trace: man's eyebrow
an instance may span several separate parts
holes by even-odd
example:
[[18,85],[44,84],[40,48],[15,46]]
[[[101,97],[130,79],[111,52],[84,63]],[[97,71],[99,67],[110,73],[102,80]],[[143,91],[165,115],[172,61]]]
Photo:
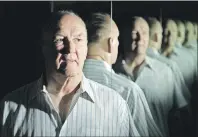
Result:
[[75,37],[79,37],[84,36],[86,35],[84,33],[80,33],[78,34],[74,34]]
[[58,33],[56,33],[55,36],[59,36],[64,37],[62,34]]

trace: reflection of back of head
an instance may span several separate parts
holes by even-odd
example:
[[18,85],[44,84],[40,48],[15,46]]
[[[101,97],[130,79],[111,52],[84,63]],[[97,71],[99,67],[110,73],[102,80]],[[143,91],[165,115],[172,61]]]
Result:
[[102,46],[104,46],[102,42],[104,41],[102,40],[108,38],[109,33],[111,30],[110,25],[112,20],[111,19],[110,15],[105,13],[94,13],[90,16],[88,17],[88,21],[86,22],[88,34],[88,51],[87,58],[94,58],[100,60],[106,61],[107,63],[107,59],[105,58],[107,54],[104,54],[103,50],[104,50]]

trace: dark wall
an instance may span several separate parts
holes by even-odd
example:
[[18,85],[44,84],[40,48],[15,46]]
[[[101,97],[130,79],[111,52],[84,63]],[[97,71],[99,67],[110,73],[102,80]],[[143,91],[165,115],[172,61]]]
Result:
[[[39,43],[40,31],[44,23],[50,15],[50,2],[0,2],[0,20],[1,48],[2,46],[1,53],[2,58],[1,65],[1,70],[2,74],[1,77],[3,81],[2,84],[4,90],[3,90],[2,94],[7,93],[35,79],[39,77],[42,71],[43,64],[40,46]],[[143,16],[153,16],[160,17],[160,9],[162,9],[162,18],[171,17],[192,20],[198,22],[198,15],[197,17],[198,9],[198,2],[133,2],[135,1],[127,2],[123,2],[113,1],[113,17],[117,24],[124,22],[124,18],[129,18],[136,15]],[[54,2],[54,10],[56,11],[62,9],[70,9],[78,13],[85,20],[90,13],[95,12],[105,12],[110,13],[111,9],[111,1],[85,2],[78,2],[72,1],[70,2]]]
[[1,99],[4,94],[9,92],[39,77],[41,70],[42,63],[40,50],[39,41],[40,30],[46,18],[50,13],[50,6],[48,2],[0,2],[1,12],[0,16],[1,20],[0,23],[1,45],[1,70],[2,74],[1,75],[2,82]]

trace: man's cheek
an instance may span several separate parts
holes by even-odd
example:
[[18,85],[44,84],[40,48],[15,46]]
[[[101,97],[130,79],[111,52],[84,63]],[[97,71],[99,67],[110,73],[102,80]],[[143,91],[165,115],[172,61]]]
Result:
[[79,58],[79,60],[85,60],[85,59],[87,55],[87,48],[85,47],[81,47],[81,48],[77,50],[77,54]]

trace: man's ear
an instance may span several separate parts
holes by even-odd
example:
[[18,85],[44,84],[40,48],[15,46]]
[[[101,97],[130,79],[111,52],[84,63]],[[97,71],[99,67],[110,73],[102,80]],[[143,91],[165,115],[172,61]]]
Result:
[[113,39],[110,37],[108,40],[108,53],[111,53],[112,52],[113,44]]

